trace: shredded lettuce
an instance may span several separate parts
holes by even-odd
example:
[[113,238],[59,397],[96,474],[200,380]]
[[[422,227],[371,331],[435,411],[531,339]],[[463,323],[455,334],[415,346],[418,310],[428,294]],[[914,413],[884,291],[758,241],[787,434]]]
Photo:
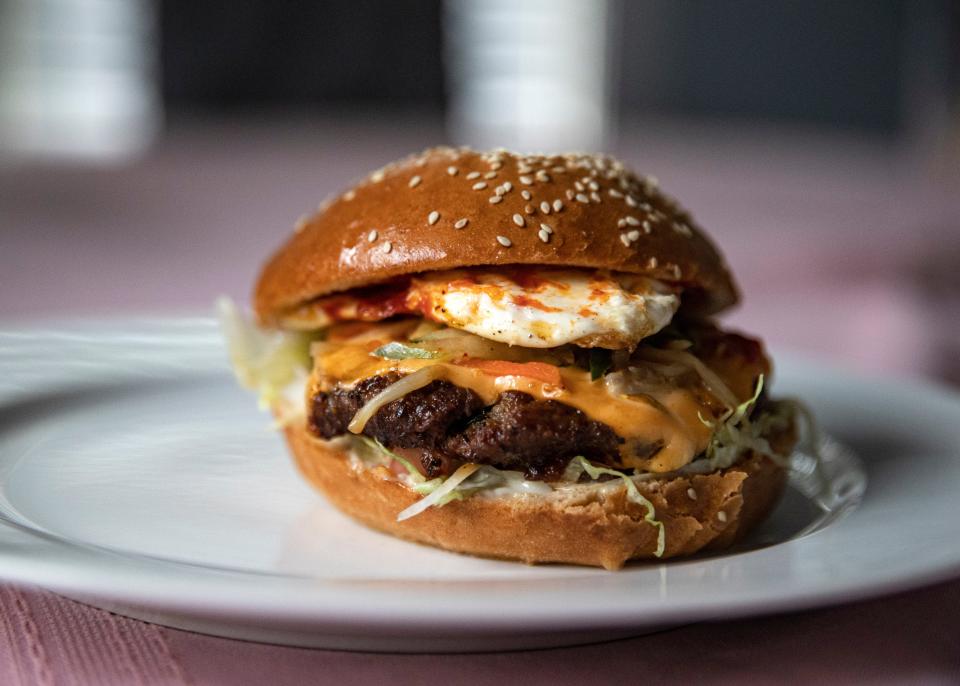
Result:
[[424,476],[415,468],[411,462],[390,450],[377,439],[357,434],[354,438],[364,444],[370,449],[378,452],[402,465],[408,473],[411,480],[418,486],[425,485],[427,482]]
[[375,349],[371,354],[385,359],[398,360],[414,358],[417,359],[433,359],[439,357],[438,353],[421,348],[411,346],[397,342],[390,342]]
[[283,397],[285,389],[294,381],[305,376],[310,366],[309,346],[314,335],[304,332],[269,331],[258,328],[242,314],[238,307],[229,298],[222,298],[216,303],[222,331],[226,339],[233,369],[238,380],[243,386],[257,392],[261,408],[268,409]]
[[812,467],[814,475],[817,480],[821,495],[829,493],[832,487],[831,481],[825,470],[823,456],[821,452],[822,439],[818,425],[811,409],[798,399],[786,398],[777,401],[788,412],[794,413],[803,419],[805,426],[805,430],[802,434],[802,443],[813,462]]
[[608,468],[595,465],[582,456],[576,456],[570,463],[576,462],[594,481],[601,475],[608,475],[620,478],[624,483],[628,498],[646,509],[644,520],[658,529],[658,539],[657,548],[654,555],[661,558],[665,549],[665,528],[662,522],[656,519],[655,509],[652,503],[640,493],[633,479],[623,472]]
[[[479,465],[468,478],[448,486],[442,493],[429,503],[430,507],[440,507],[454,500],[462,500],[482,491],[496,495],[502,489],[509,494],[526,493],[542,495],[552,493],[553,489],[545,483],[527,480],[521,472],[498,469],[489,465]],[[392,460],[402,465],[410,475],[406,485],[418,494],[428,496],[447,484],[450,477],[439,477],[427,480],[409,461],[401,457],[375,439],[361,435],[353,435],[348,438],[356,456],[366,461],[373,461],[378,464],[388,464]]]
[[[353,435],[350,440],[359,442],[367,451],[373,453],[382,462],[393,460],[402,465],[409,474],[411,489],[424,497],[399,514],[398,522],[422,513],[432,507],[441,507],[454,500],[462,500],[480,491],[495,491],[499,488],[516,486],[516,482],[529,483],[521,473],[502,470],[487,465],[465,464],[447,478],[440,477],[428,480],[407,460],[393,452],[376,439],[360,435]],[[655,518],[655,509],[651,502],[640,493],[632,477],[622,472],[594,465],[580,455],[569,462],[564,479],[575,483],[584,471],[595,481],[602,473],[623,479],[627,490],[628,498],[644,507],[647,513],[643,520],[658,528],[658,544],[655,556],[662,556],[665,545],[665,532],[663,524]],[[542,495],[553,490],[549,485],[533,482],[538,488],[520,489]]]
[[752,421],[749,415],[761,394],[764,383],[764,375],[760,374],[752,397],[728,411],[714,422],[699,415],[700,421],[713,430],[711,440],[706,450],[704,459],[691,464],[708,471],[727,468],[736,462],[745,451],[752,450],[769,458],[782,466],[788,466],[788,457],[778,454],[770,445],[765,436],[770,434],[773,429],[789,424],[792,407],[777,404],[772,411],[762,413]]
[[463,495],[455,489],[468,479],[479,469],[481,465],[469,463],[462,465],[440,485],[429,494],[402,511],[397,516],[397,521],[403,521],[419,514],[434,506],[442,506],[454,499],[462,499]]

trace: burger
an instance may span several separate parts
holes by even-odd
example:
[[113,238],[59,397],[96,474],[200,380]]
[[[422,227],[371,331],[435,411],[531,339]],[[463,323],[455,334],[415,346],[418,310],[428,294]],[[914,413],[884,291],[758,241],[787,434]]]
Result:
[[338,509],[371,528],[405,539],[461,553],[533,563],[568,563],[618,569],[630,560],[668,558],[731,546],[766,517],[780,497],[797,432],[795,406],[768,395],[771,363],[759,340],[719,328],[713,316],[737,302],[738,291],[722,257],[688,212],[660,190],[656,179],[637,175],[613,157],[583,154],[537,155],[443,147],[431,149],[383,167],[298,222],[293,233],[265,265],[254,290],[254,325],[227,303],[222,311],[237,374],[274,414],[300,471]]

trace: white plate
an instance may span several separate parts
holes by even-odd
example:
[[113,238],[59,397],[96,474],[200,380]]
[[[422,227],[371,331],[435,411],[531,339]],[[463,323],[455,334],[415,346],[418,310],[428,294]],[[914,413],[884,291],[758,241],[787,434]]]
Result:
[[780,355],[776,392],[805,397],[830,433],[863,457],[867,488],[855,459],[832,443],[826,446],[837,481],[828,512],[817,508],[802,493],[807,481],[799,477],[769,523],[735,552],[673,563],[633,565],[618,573],[564,566],[533,567],[461,556],[410,544],[363,529],[332,510],[297,477],[282,444],[251,396],[233,384],[213,322],[201,319],[88,322],[48,329],[0,332],[0,575],[9,580],[34,583],[125,614],[204,632],[274,642],[353,649],[431,651],[494,649],[555,645],[656,629],[684,622],[813,607],[912,587],[960,573],[960,518],[956,517],[956,488],[960,481],[960,401],[957,396],[917,382],[871,380]]

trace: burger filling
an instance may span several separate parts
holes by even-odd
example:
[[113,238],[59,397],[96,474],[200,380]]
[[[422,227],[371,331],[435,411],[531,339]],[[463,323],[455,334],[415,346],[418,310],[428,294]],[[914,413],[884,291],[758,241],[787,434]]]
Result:
[[718,421],[751,397],[770,365],[758,340],[723,332],[708,323],[673,321],[680,297],[663,283],[641,277],[586,270],[516,267],[507,269],[467,269],[433,273],[358,291],[321,298],[286,314],[284,326],[324,332],[311,346],[312,366],[307,403],[308,428],[319,438],[365,435],[411,463],[427,478],[447,476],[464,464],[479,464],[522,472],[528,479],[559,480],[572,458],[579,456],[613,468],[663,473],[679,470],[706,452]]
[[411,461],[427,477],[448,475],[465,462],[524,472],[527,478],[553,480],[560,478],[570,460],[579,455],[607,466],[665,473],[684,467],[705,451],[713,434],[711,424],[752,395],[759,378],[770,369],[758,342],[701,324],[672,327],[631,350],[563,348],[519,351],[454,329],[432,327],[413,321],[404,335],[396,325],[330,326],[327,340],[313,345],[314,370],[309,388],[308,425],[316,436],[327,439],[352,433],[366,435]]
[[[791,424],[789,408],[769,402],[760,390],[771,366],[759,341],[718,329],[708,322],[675,317],[680,293],[652,279],[598,271],[517,267],[436,272],[320,299],[287,312],[281,323],[290,333],[256,341],[234,330],[233,360],[256,358],[256,369],[238,364],[276,412],[285,407],[302,417],[302,400],[286,398],[278,387],[306,388],[306,418],[309,431],[319,439],[352,441],[364,450],[373,449],[398,476],[419,488],[429,479],[432,504],[440,504],[460,486],[494,474],[513,474],[529,488],[549,488],[575,480],[655,476],[683,470],[727,467],[751,448],[777,458],[766,436]],[[307,350],[309,375],[302,379],[275,360],[295,357]]]

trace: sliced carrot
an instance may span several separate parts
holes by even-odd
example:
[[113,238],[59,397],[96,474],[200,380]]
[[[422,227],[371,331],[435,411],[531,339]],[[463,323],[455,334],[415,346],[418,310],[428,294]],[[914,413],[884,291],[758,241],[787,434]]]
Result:
[[467,358],[457,364],[479,370],[486,374],[494,376],[520,376],[534,379],[555,386],[562,386],[562,381],[558,367],[547,363],[537,362],[520,363],[500,360],[494,360]]

